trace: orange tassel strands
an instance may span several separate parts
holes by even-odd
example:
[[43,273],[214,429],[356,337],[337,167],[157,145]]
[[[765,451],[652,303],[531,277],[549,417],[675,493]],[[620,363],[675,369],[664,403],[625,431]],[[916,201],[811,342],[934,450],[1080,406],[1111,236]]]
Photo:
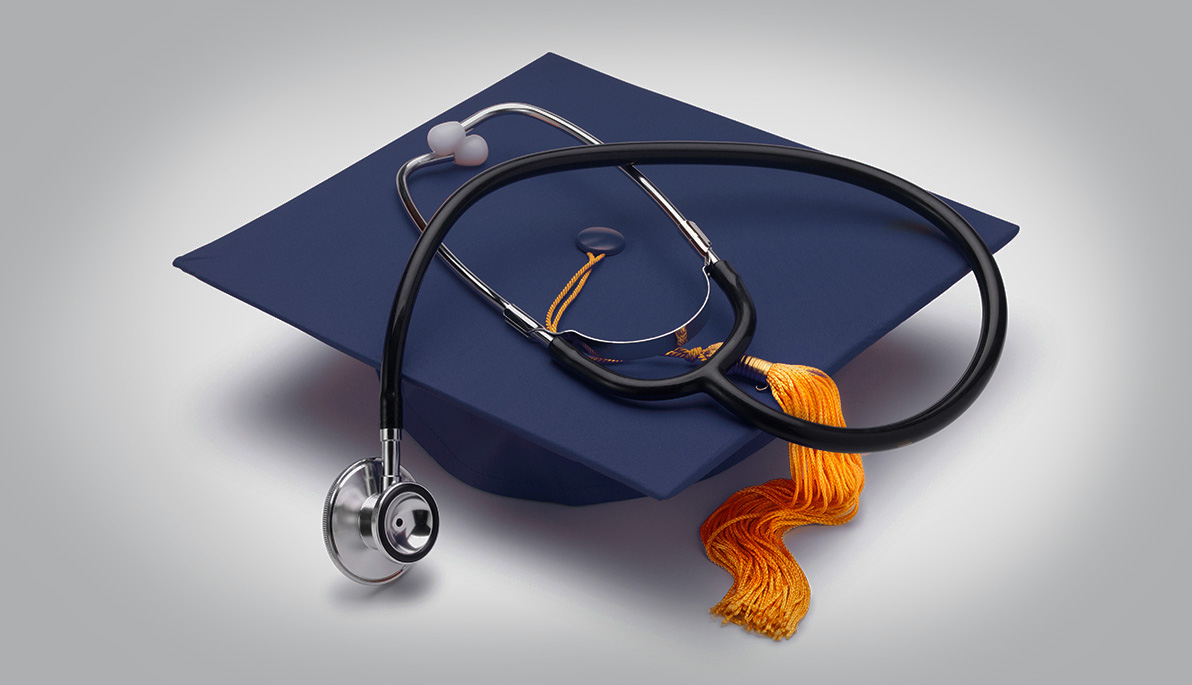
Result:
[[587,253],[588,262],[579,269],[552,303],[546,317],[545,327],[552,332],[556,332],[560,323],[562,315],[582,290],[591,274],[591,269],[604,258],[606,254]]
[[[810,588],[805,575],[785,545],[782,537],[789,529],[807,524],[840,525],[856,516],[865,479],[861,455],[826,452],[790,443],[789,452],[791,479],[778,479],[744,489],[730,496],[702,525],[700,533],[708,558],[733,575],[733,585],[711,612],[750,631],[779,640],[792,637],[809,608]],[[836,426],[845,426],[838,389],[828,374],[813,367],[770,363],[747,355],[731,369],[737,374],[756,380],[764,378],[784,412],[809,421]],[[546,329],[556,331],[563,313],[583,289],[593,268],[605,255],[588,254],[588,262],[576,273],[549,308]],[[718,342],[707,347],[677,348],[666,355],[698,364],[708,360],[721,346]],[[617,360],[599,359],[612,364]]]
[[[777,640],[791,637],[809,608],[810,589],[805,575],[783,543],[783,534],[792,528],[807,524],[841,525],[856,515],[864,482],[863,462],[858,454],[837,454],[791,444],[789,448],[791,479],[775,479],[740,491],[729,497],[704,523],[700,532],[708,557],[731,574],[735,581],[725,596],[711,611],[725,620]],[[806,366],[771,364],[764,374],[779,405],[789,414],[814,422],[843,427],[844,423],[836,384],[822,371]]]

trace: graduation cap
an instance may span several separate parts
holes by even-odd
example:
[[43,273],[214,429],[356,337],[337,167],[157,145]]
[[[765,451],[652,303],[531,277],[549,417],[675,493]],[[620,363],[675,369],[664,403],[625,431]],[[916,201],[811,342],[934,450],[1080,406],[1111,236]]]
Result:
[[[514,331],[443,264],[431,266],[411,324],[402,373],[406,430],[449,473],[476,488],[503,495],[579,506],[646,495],[663,500],[741,460],[772,439],[702,396],[648,404],[607,397],[560,368],[542,349]],[[379,369],[393,293],[418,234],[396,195],[393,176],[404,162],[427,152],[427,131],[438,122],[458,120],[496,102],[525,101],[559,114],[606,141],[690,140],[795,143],[615,79],[550,53],[258,219],[174,261],[178,268],[300,329],[355,358]],[[965,275],[969,267],[947,240],[910,211],[876,194],[828,179],[767,169],[658,165],[641,170],[710,236],[717,252],[740,272],[757,306],[759,320],[749,354],[835,371]],[[633,340],[671,329],[699,308],[707,290],[700,264],[673,225],[618,169],[588,169],[537,177],[502,189],[478,202],[454,227],[446,243],[470,269],[540,321],[586,257],[576,249],[576,235],[590,226],[613,227],[626,238],[624,249],[603,259],[566,313],[567,326],[601,338]],[[505,117],[484,123],[490,164],[540,150],[575,145],[573,138],[525,117]],[[442,165],[421,171],[411,179],[411,191],[427,215],[476,170]],[[995,251],[1017,233],[1017,226],[949,201]],[[709,324],[693,343],[707,345],[721,339],[733,321],[728,304],[712,295]],[[632,362],[621,372],[649,376],[675,375],[674,359]]]

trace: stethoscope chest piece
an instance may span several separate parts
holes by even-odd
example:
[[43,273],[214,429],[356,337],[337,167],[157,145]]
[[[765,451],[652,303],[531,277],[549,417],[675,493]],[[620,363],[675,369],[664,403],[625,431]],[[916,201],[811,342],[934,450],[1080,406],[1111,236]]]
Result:
[[370,585],[384,584],[396,580],[413,564],[429,552],[437,538],[439,517],[436,503],[427,489],[416,482],[404,467],[400,469],[401,480],[382,490],[378,488],[382,470],[381,459],[373,457],[364,459],[348,467],[332,485],[325,502],[323,521],[324,539],[331,559],[344,575],[357,582]]

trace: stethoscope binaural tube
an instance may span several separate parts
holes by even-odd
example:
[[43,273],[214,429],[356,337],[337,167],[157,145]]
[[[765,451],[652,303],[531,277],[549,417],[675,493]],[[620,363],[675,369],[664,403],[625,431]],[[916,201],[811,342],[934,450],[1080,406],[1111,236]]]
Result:
[[380,420],[383,439],[396,440],[402,426],[400,380],[410,318],[424,275],[449,230],[476,201],[500,188],[525,179],[560,171],[639,164],[705,164],[785,169],[834,179],[875,192],[913,211],[945,234],[973,268],[982,303],[982,321],[978,346],[962,377],[941,399],[923,411],[902,421],[874,427],[846,428],[813,423],[779,412],[747,394],[727,377],[728,369],[740,359],[752,338],[756,321],[753,303],[739,276],[724,259],[707,266],[708,272],[729,298],[737,320],[718,352],[708,362],[686,373],[664,379],[637,379],[619,374],[593,361],[562,338],[549,339],[548,350],[558,362],[609,393],[633,399],[666,399],[704,392],[745,421],[774,436],[809,447],[836,452],[870,452],[897,448],[927,437],[952,422],[972,404],[988,382],[1003,350],[1006,331],[1006,297],[1003,282],[991,252],[977,233],[955,210],[928,192],[900,178],[864,164],[817,151],[767,144],[668,141],[583,145],[530,154],[495,165],[466,182],[443,203],[417,241],[398,286],[391,311],[381,370]]

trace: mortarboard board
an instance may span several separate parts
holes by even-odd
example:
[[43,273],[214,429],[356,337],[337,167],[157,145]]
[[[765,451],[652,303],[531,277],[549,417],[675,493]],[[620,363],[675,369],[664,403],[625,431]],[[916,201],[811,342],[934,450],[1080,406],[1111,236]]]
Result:
[[[541,347],[522,338],[442,264],[428,273],[411,326],[403,383],[407,430],[448,472],[473,486],[502,495],[582,505],[637,496],[670,497],[697,480],[732,465],[772,439],[702,397],[647,404],[606,397],[558,367]],[[552,110],[607,141],[690,139],[792,144],[777,137],[609,77],[554,55],[545,56],[270,213],[174,262],[177,267],[378,368],[389,310],[404,263],[418,235],[397,199],[393,176],[403,162],[426,151],[426,131],[437,122],[459,119],[497,102],[524,101]],[[710,237],[717,252],[737,268],[757,305],[760,321],[749,354],[834,371],[961,278],[969,268],[948,242],[912,213],[879,196],[830,180],[766,169],[650,166],[642,169]],[[628,238],[625,250],[606,259],[568,312],[566,325],[605,338],[634,339],[670,330],[697,309],[704,293],[699,260],[645,195],[614,168],[569,172],[525,181],[481,200],[452,231],[448,245],[468,266],[512,301],[539,318],[585,257],[575,248],[575,235],[591,225],[613,226]],[[538,122],[509,116],[482,125],[491,150],[488,164],[538,150],[575,144],[570,137]],[[410,186],[426,215],[476,170],[440,166],[417,173]],[[952,202],[995,251],[1016,235],[1016,226]],[[716,342],[731,320],[726,303],[713,299],[713,322],[696,342]],[[629,373],[671,376],[679,361],[634,362]]]

